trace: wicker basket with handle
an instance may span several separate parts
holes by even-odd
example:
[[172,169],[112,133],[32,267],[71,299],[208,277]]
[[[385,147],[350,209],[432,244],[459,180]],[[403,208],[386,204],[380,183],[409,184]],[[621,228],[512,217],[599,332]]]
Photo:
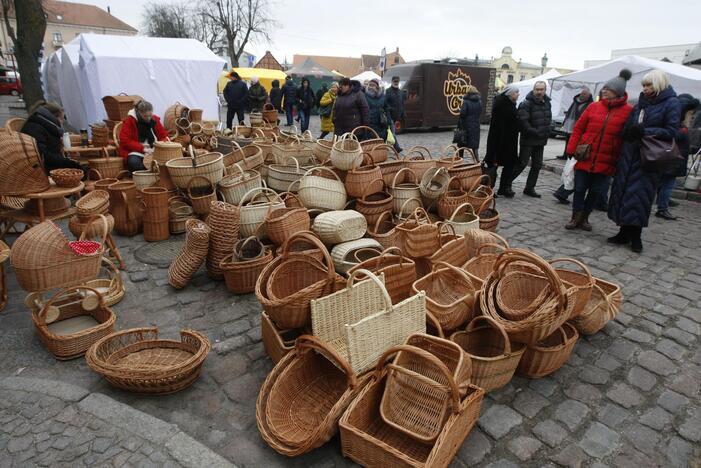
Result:
[[128,95],[125,93],[120,93],[119,95],[107,96],[103,96],[102,101],[109,120],[118,121],[124,121],[128,116],[129,111],[132,110],[137,102],[143,99],[141,96],[135,95]]
[[196,176],[203,176],[207,181],[200,179],[191,187],[205,187],[210,184],[215,186],[222,180],[224,171],[223,156],[221,153],[206,153],[202,155],[189,158],[178,158],[170,160],[166,162],[166,167],[171,180],[177,187],[183,190],[187,190],[191,179]]
[[599,278],[595,278],[595,283],[593,287],[589,301],[582,312],[572,320],[572,323],[582,335],[591,335],[596,333],[604,327],[608,322],[616,317],[620,309],[622,298],[620,286],[603,280]]
[[[217,198],[215,190],[209,179],[199,175],[191,178],[188,184],[186,191],[194,212],[199,215],[207,215],[210,210],[210,203],[217,200]],[[194,185],[198,185],[198,188],[194,189]],[[198,184],[207,184],[203,186]]]
[[235,204],[239,204],[244,195],[249,191],[263,186],[262,178],[260,173],[254,170],[244,171],[238,166],[231,166],[235,168],[231,173],[223,177],[218,186],[218,190],[223,200],[228,203]]
[[254,292],[257,279],[260,274],[267,264],[271,262],[273,258],[273,251],[270,249],[265,249],[264,253],[260,257],[248,260],[242,260],[235,252],[223,258],[219,263],[219,267],[223,272],[226,286],[229,291],[235,294],[246,294]]
[[415,175],[417,181],[421,181],[425,173],[430,169],[436,167],[437,160],[432,158],[429,150],[425,146],[416,145],[408,150],[404,159],[405,167],[409,168]]
[[364,236],[367,230],[367,222],[364,216],[356,211],[352,210],[337,210],[319,214],[314,220],[312,226],[312,230],[324,243],[333,245],[358,239]]
[[261,237],[266,236],[266,229],[265,222],[268,211],[277,209],[284,208],[285,204],[277,193],[271,189],[265,188],[253,188],[246,193],[241,199],[238,206],[240,212],[239,237],[248,237],[254,235]]
[[[305,207],[309,209],[319,209],[324,211],[333,210],[340,210],[344,209],[347,201],[347,193],[344,184],[335,172],[325,167],[311,168],[304,174],[299,183],[298,194],[299,198]],[[332,176],[332,178],[325,177],[324,174]],[[313,175],[316,171],[320,175]]]
[[380,256],[364,260],[349,270],[348,275],[352,274],[359,269],[365,269],[372,272],[377,275],[383,274],[385,278],[384,284],[394,305],[406,299],[412,295],[411,285],[417,280],[416,264],[413,260],[403,255],[400,249],[392,247],[384,250]]
[[119,178],[120,173],[124,170],[124,161],[120,156],[113,157],[109,156],[107,149],[103,148],[102,151],[102,157],[94,158],[88,160],[89,167],[97,171],[104,178]]
[[343,275],[347,274],[350,269],[362,261],[379,256],[382,252],[382,247],[376,240],[369,238],[362,238],[351,241],[344,242],[334,246],[331,251],[331,256],[333,260],[336,272]]
[[0,132],[0,195],[11,196],[17,196],[44,191],[50,187],[49,180],[44,171],[43,164],[35,140],[31,137],[19,132]]
[[309,214],[305,208],[291,208],[285,207],[273,209],[273,205],[270,205],[265,219],[267,236],[275,245],[282,245],[285,241],[298,232],[310,230],[310,219]]
[[568,322],[566,322],[552,334],[534,345],[528,346],[519,363],[517,370],[518,374],[531,378],[539,378],[544,377],[553,373],[563,366],[568,360],[579,337],[579,334],[576,328]]
[[362,152],[362,148],[356,137],[351,133],[346,133],[336,140],[332,148],[330,155],[330,161],[335,168],[345,171],[347,171],[355,169],[361,165],[363,160]]
[[356,198],[363,196],[366,193],[372,194],[383,189],[384,185],[382,178],[382,174],[379,168],[370,159],[368,153],[363,153],[364,161],[370,163],[347,172],[345,180],[345,185],[348,196]]
[[492,197],[484,200],[482,204],[476,212],[479,218],[479,228],[486,231],[496,231],[498,225],[500,220],[500,215],[496,208],[496,199]]
[[[393,198],[393,210],[395,214],[399,214],[403,212],[412,212],[417,208],[422,207],[421,196],[421,192],[414,173],[408,168],[402,168],[396,172],[389,187],[389,191]],[[398,179],[401,174],[402,178],[408,175],[414,181],[406,181],[406,179]]]

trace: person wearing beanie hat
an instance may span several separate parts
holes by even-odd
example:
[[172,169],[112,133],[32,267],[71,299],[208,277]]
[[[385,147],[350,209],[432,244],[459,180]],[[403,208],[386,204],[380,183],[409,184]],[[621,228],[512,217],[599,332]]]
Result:
[[[566,148],[567,157],[575,157],[579,161],[575,164],[573,209],[571,219],[564,227],[569,230],[580,228],[590,232],[593,228],[589,222],[589,216],[598,200],[605,196],[609,185],[609,179],[615,172],[623,141],[622,132],[632,108],[627,102],[627,95],[625,91],[625,76],[631,76],[627,70],[622,70],[617,79],[609,80],[602,90],[602,99],[588,106],[576,123]],[[616,93],[623,89],[622,96]],[[620,81],[624,81],[622,87]]]
[[617,97],[622,97],[626,91],[626,85],[627,81],[631,78],[632,74],[630,70],[626,69],[622,69],[619,74],[619,75],[609,80],[604,84],[603,89],[607,89],[615,93]]
[[607,240],[611,243],[624,245],[629,243],[633,252],[640,253],[643,249],[641,237],[643,228],[647,227],[652,206],[664,169],[643,168],[641,160],[641,140],[648,135],[660,141],[671,143],[678,138],[681,114],[681,103],[670,83],[669,77],[663,70],[652,70],[644,76],[641,83],[643,88],[637,103],[631,112],[622,134],[624,142],[618,162],[609,200],[608,217],[619,226],[619,232]]
[[[371,79],[368,83],[365,96],[369,111],[369,122],[368,126],[376,132],[382,140],[386,140],[387,136],[387,131],[390,120],[385,94],[381,88],[380,83],[378,79]],[[360,137],[366,139],[375,137],[368,132],[369,134]]]
[[241,80],[240,76],[237,72],[233,71],[230,74],[230,80],[226,85],[223,91],[224,97],[227,103],[227,113],[226,122],[227,128],[231,128],[234,116],[237,116],[237,121],[240,125],[244,123],[244,112],[248,104],[248,88],[245,82]]
[[258,77],[253,76],[250,80],[251,81],[251,85],[248,91],[248,99],[250,107],[250,112],[261,112],[263,107],[266,102],[268,97],[266,89],[260,84]]

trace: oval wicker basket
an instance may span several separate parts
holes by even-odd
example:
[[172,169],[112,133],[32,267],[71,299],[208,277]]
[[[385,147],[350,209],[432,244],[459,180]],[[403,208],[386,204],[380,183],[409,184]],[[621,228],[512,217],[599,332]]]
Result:
[[371,238],[362,238],[342,243],[335,245],[331,251],[331,256],[333,260],[334,266],[336,272],[343,275],[347,274],[350,269],[365,260],[379,256],[383,249],[379,242]]
[[93,214],[103,214],[107,212],[109,207],[109,193],[105,190],[95,189],[82,197],[75,202],[75,205],[77,213],[82,216],[89,216]]
[[55,169],[50,171],[50,175],[58,187],[62,187],[69,188],[77,187],[80,183],[84,176],[84,172],[80,169],[64,168],[60,169]]
[[265,249],[264,254],[257,258],[249,260],[239,260],[233,253],[221,260],[219,266],[223,273],[227,289],[234,294],[246,294],[254,292],[257,279],[260,274],[267,264],[271,262],[273,258],[273,253],[271,249]]
[[45,191],[50,188],[50,182],[44,171],[43,160],[40,155],[35,139],[18,131],[14,132],[0,132],[0,194],[7,196],[18,196]]
[[595,277],[595,281],[589,301],[582,312],[571,321],[580,333],[586,335],[591,335],[596,333],[617,316],[622,302],[622,296],[620,286]]
[[324,243],[333,245],[358,239],[364,236],[367,230],[367,222],[364,216],[356,211],[352,210],[341,210],[322,213],[315,218],[312,226],[312,230]]
[[[299,181],[298,196],[304,206],[308,209],[317,209],[325,211],[332,210],[343,210],[347,201],[347,193],[344,184],[335,172],[328,168],[323,167],[309,169]],[[323,175],[313,175],[315,171],[331,175],[333,178],[324,177]]]
[[339,138],[333,145],[330,155],[330,160],[333,166],[341,170],[347,171],[355,169],[361,165],[363,160],[361,144],[358,141],[352,134],[346,133]]
[[224,201],[231,204],[239,204],[245,194],[249,191],[263,186],[262,178],[260,173],[254,170],[243,171],[239,166],[231,166],[235,168],[232,173],[223,177],[218,186],[218,189]]
[[[267,235],[265,223],[267,213],[270,209],[274,210],[278,209],[285,208],[284,202],[276,192],[268,188],[255,188],[250,190],[244,195],[239,203],[240,216],[239,229],[239,236],[244,238],[256,235],[261,239]],[[261,196],[266,198],[262,202],[260,199]]]
[[[407,168],[402,168],[396,172],[389,187],[389,191],[393,198],[393,213],[398,214],[405,212],[411,213],[417,208],[422,207],[421,196],[421,192],[414,172]],[[409,174],[412,179],[413,177],[413,182],[400,182],[396,179],[401,174],[403,178],[405,174]]]
[[561,368],[568,360],[579,337],[579,333],[575,327],[566,321],[565,323],[552,334],[539,342],[535,345],[528,346],[519,363],[517,370],[519,374],[531,378],[540,378],[551,374]]
[[[456,207],[449,219],[444,220],[446,224],[452,227],[456,235],[462,235],[468,230],[481,228],[480,223],[480,219],[474,212],[472,205],[468,203],[464,203]],[[467,209],[465,213],[460,213],[462,209]]]
[[[170,177],[173,183],[179,188],[183,190],[187,190],[191,179],[195,176],[202,176],[215,186],[220,182],[223,177],[224,170],[223,157],[222,153],[208,153],[192,158],[178,158],[167,161],[166,165]],[[207,185],[203,180],[191,187],[206,187]]]

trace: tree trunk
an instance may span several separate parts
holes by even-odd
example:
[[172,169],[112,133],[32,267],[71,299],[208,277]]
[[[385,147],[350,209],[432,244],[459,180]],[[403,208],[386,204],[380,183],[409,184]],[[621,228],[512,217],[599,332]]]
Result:
[[36,101],[44,99],[39,68],[40,61],[39,57],[46,28],[46,20],[41,0],[14,0],[17,28],[17,40],[13,42],[23,89],[25,105],[29,109]]
[[239,67],[239,58],[236,52],[235,45],[235,41],[236,35],[227,35],[228,47],[228,54],[230,58],[231,66],[233,68]]

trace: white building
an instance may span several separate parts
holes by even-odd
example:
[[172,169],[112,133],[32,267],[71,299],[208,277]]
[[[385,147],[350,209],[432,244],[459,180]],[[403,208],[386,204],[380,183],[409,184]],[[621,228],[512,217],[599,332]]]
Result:
[[586,60],[584,63],[584,68],[588,68],[628,55],[635,55],[656,60],[666,61],[673,63],[682,64],[687,54],[698,45],[696,43],[688,44],[672,45],[649,47],[622,49],[618,49],[612,50],[609,59],[597,60]]

